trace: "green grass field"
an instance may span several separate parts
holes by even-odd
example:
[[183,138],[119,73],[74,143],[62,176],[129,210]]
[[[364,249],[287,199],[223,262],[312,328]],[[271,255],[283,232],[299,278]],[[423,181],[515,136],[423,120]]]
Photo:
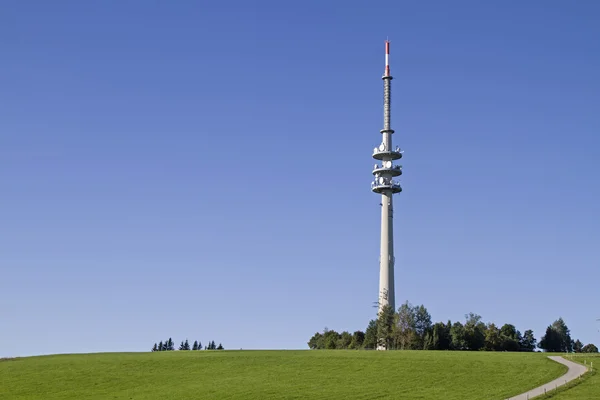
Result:
[[0,361],[0,399],[14,400],[29,399],[96,399],[159,400],[182,399],[392,399],[500,400],[538,386],[563,374],[567,368],[551,361],[541,354],[519,353],[397,351],[387,352],[365,351],[222,351],[134,353],[114,353],[46,356]]
[[[557,400],[596,400],[600,399],[600,377],[599,372],[594,372],[583,379],[583,381],[570,388],[547,397]],[[584,364],[584,360],[587,361],[588,366],[592,361],[595,371],[600,367],[600,355],[596,354],[588,355],[579,354],[575,355],[563,356],[567,359]]]

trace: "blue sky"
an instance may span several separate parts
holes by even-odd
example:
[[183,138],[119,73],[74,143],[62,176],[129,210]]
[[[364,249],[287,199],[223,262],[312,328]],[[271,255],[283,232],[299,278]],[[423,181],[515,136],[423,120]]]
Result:
[[562,315],[575,338],[600,344],[599,303],[600,184],[597,152],[600,145],[600,48],[599,3],[592,1],[319,2],[57,1],[2,1],[0,46],[0,356],[107,351],[145,351],[164,338],[222,342],[226,348],[304,348],[314,332],[324,329],[363,330],[374,315],[378,291],[380,198],[370,191],[372,149],[381,141],[384,39],[391,39],[393,141],[404,149],[403,192],[395,197],[396,299],[426,305],[435,321],[460,320],[470,311],[498,324],[514,323],[521,331],[532,328],[539,339],[548,325]]

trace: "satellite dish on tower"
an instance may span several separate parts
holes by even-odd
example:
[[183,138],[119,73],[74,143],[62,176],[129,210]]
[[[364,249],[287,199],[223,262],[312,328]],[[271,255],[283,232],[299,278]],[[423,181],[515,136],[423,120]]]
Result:
[[379,183],[382,184],[384,184],[385,181],[383,177],[380,177],[379,179]]
[[387,168],[391,168],[392,164],[392,162],[388,160],[388,161],[385,162],[386,169]]
[[380,152],[381,151],[384,151],[385,150],[385,146],[383,142],[379,147]]

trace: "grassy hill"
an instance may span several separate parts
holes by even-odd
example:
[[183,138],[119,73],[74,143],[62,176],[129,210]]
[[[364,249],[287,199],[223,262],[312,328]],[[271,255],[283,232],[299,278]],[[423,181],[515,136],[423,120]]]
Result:
[[0,361],[0,399],[22,400],[27,399],[92,399],[161,400],[190,399],[393,399],[500,400],[520,393],[558,377],[566,371],[566,367],[548,360],[544,355],[531,353],[446,352],[410,351],[381,352],[370,351],[187,351],[144,353],[114,353],[44,356]]

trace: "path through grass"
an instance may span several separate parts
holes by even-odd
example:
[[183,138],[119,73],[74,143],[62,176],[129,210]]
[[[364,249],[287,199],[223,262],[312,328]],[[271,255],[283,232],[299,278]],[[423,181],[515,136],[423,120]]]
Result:
[[575,386],[563,391],[562,390],[555,394],[547,397],[556,400],[596,400],[600,399],[600,375],[597,370],[600,368],[600,354],[578,354],[576,355],[562,356],[569,360],[582,363],[585,361],[588,366],[593,362],[593,368],[595,372],[584,378],[582,382],[575,385]]

